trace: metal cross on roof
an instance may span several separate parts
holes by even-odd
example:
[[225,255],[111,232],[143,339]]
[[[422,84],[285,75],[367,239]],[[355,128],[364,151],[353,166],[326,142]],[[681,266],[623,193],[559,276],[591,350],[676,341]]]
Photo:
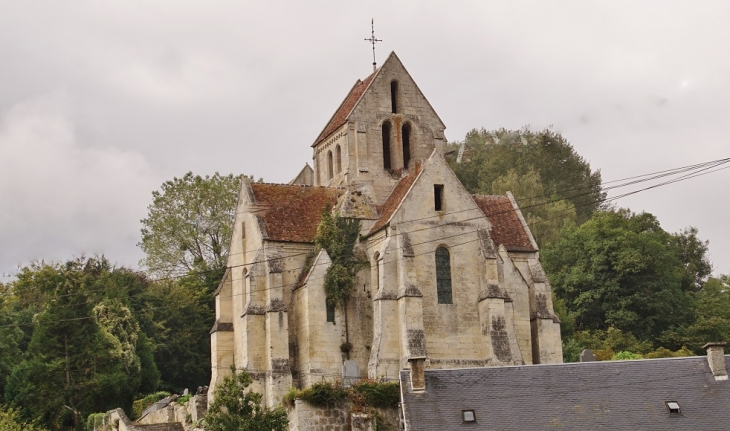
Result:
[[374,31],[374,19],[372,19],[371,22],[371,38],[365,38],[364,40],[372,43],[373,57],[373,71],[377,70],[376,69],[375,50],[375,46],[376,42],[382,42],[382,40],[378,39],[375,38]]

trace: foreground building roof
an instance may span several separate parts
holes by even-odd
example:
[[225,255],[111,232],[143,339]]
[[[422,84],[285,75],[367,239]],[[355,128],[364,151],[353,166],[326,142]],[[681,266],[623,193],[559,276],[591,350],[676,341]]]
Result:
[[[575,430],[730,430],[730,381],[715,378],[705,356],[648,360],[591,362],[543,365],[437,370],[425,370],[425,391],[412,391],[409,383],[410,371],[401,371],[406,430],[541,430],[553,428]],[[473,410],[475,422],[464,422],[463,411]],[[679,411],[671,412],[669,403],[676,403]]]

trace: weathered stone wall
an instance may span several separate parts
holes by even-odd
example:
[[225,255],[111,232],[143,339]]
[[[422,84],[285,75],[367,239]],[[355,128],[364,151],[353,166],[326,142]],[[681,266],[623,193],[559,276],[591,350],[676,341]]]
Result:
[[398,410],[394,408],[378,409],[374,413],[353,413],[351,404],[345,402],[325,407],[317,407],[301,400],[296,400],[293,408],[289,409],[289,430],[294,431],[375,431],[375,422],[379,420],[385,429],[398,430]]
[[341,305],[335,306],[334,322],[327,322],[327,307],[324,289],[324,280],[331,261],[323,249],[314,260],[311,271],[303,284],[293,292],[292,311],[292,324],[295,328],[296,338],[292,348],[296,347],[296,363],[294,368],[300,387],[304,388],[324,379],[330,381],[341,380],[343,362],[348,356],[341,349],[343,343],[349,342],[352,347],[348,358],[357,362],[360,373],[359,377],[367,377],[367,368],[372,340],[372,301],[369,297],[369,270],[363,270],[357,275],[351,296],[348,301],[347,312]]

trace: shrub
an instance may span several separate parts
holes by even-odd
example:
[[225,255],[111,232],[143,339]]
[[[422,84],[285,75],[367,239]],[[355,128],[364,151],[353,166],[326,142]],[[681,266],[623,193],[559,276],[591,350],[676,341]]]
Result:
[[171,395],[170,392],[160,391],[155,393],[147,395],[141,399],[135,400],[132,407],[132,419],[135,420],[141,416],[142,412],[156,402],[162,399]]
[[302,398],[302,392],[300,389],[292,387],[283,397],[282,404],[289,407],[293,407],[296,399]]
[[105,416],[106,418],[106,413],[91,413],[87,418],[85,426],[85,431],[96,431],[103,424]]
[[365,405],[372,407],[379,408],[396,407],[400,399],[400,388],[398,382],[391,382],[381,383],[373,381],[364,380],[353,384],[352,389],[353,393],[361,395]]
[[45,429],[31,422],[27,422],[23,419],[18,411],[11,408],[7,408],[0,404],[0,430],[5,431],[45,431]]
[[617,353],[612,356],[611,360],[628,360],[643,359],[643,356],[639,354],[629,351],[622,351]]
[[347,399],[348,395],[348,390],[339,383],[319,382],[321,383],[316,383],[309,388],[303,391],[300,398],[308,402],[313,405],[320,406],[324,406],[337,403]]

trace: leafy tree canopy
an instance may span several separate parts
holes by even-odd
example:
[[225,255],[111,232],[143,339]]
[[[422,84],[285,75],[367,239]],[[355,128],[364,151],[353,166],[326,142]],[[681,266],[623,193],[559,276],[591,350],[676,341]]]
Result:
[[129,405],[133,394],[140,384],[141,364],[136,352],[139,327],[131,312],[113,267],[103,258],[82,258],[55,265],[35,264],[22,269],[17,280],[11,284],[11,292],[20,298],[16,302],[28,301],[28,297],[39,298],[41,302],[34,304],[38,311],[34,318],[31,338],[22,360],[16,362],[5,386],[5,402],[21,408],[27,418],[34,417],[51,429],[78,428],[88,413]]
[[[466,135],[462,149],[452,143],[455,154],[449,157],[450,164],[458,177],[470,193],[489,194],[501,194],[508,190],[512,191],[526,217],[532,218],[538,243],[547,243],[541,239],[554,240],[564,220],[575,220],[579,225],[589,219],[593,212],[601,208],[605,194],[602,190],[600,170],[592,171],[588,162],[578,155],[570,143],[559,134],[549,130],[534,132],[526,129],[518,130],[501,129],[489,131],[473,129]],[[462,152],[461,160],[457,162],[458,152]]]
[[722,275],[710,278],[703,284],[701,289],[693,293],[693,320],[687,324],[667,332],[662,337],[662,342],[668,346],[686,345],[698,354],[702,353],[702,347],[705,343],[717,341],[724,342],[730,341],[730,276]]
[[288,419],[286,411],[281,407],[269,409],[262,404],[262,395],[246,389],[252,382],[250,375],[244,371],[238,371],[232,366],[232,376],[226,376],[221,384],[216,387],[214,394],[214,399],[209,408],[204,421],[204,430],[209,431],[288,431]]
[[655,217],[649,213],[634,214],[627,210],[596,212],[592,218],[579,227],[574,225],[565,227],[559,240],[543,249],[542,260],[553,286],[555,294],[574,317],[576,330],[617,328],[638,338],[656,344],[663,332],[675,330],[682,327],[692,320],[693,296],[707,277],[709,263],[705,255],[707,245],[696,238],[696,230],[692,229],[675,234],[665,232]]
[[202,177],[189,172],[180,178],[175,178],[162,184],[161,191],[153,191],[153,203],[148,208],[148,217],[140,221],[143,226],[141,230],[142,238],[140,245],[146,256],[141,262],[153,274],[160,276],[181,275],[194,271],[216,270],[225,267],[231,235],[240,178],[232,175],[225,176],[218,174]]
[[45,429],[23,419],[17,410],[0,405],[0,430],[5,431],[46,431]]

